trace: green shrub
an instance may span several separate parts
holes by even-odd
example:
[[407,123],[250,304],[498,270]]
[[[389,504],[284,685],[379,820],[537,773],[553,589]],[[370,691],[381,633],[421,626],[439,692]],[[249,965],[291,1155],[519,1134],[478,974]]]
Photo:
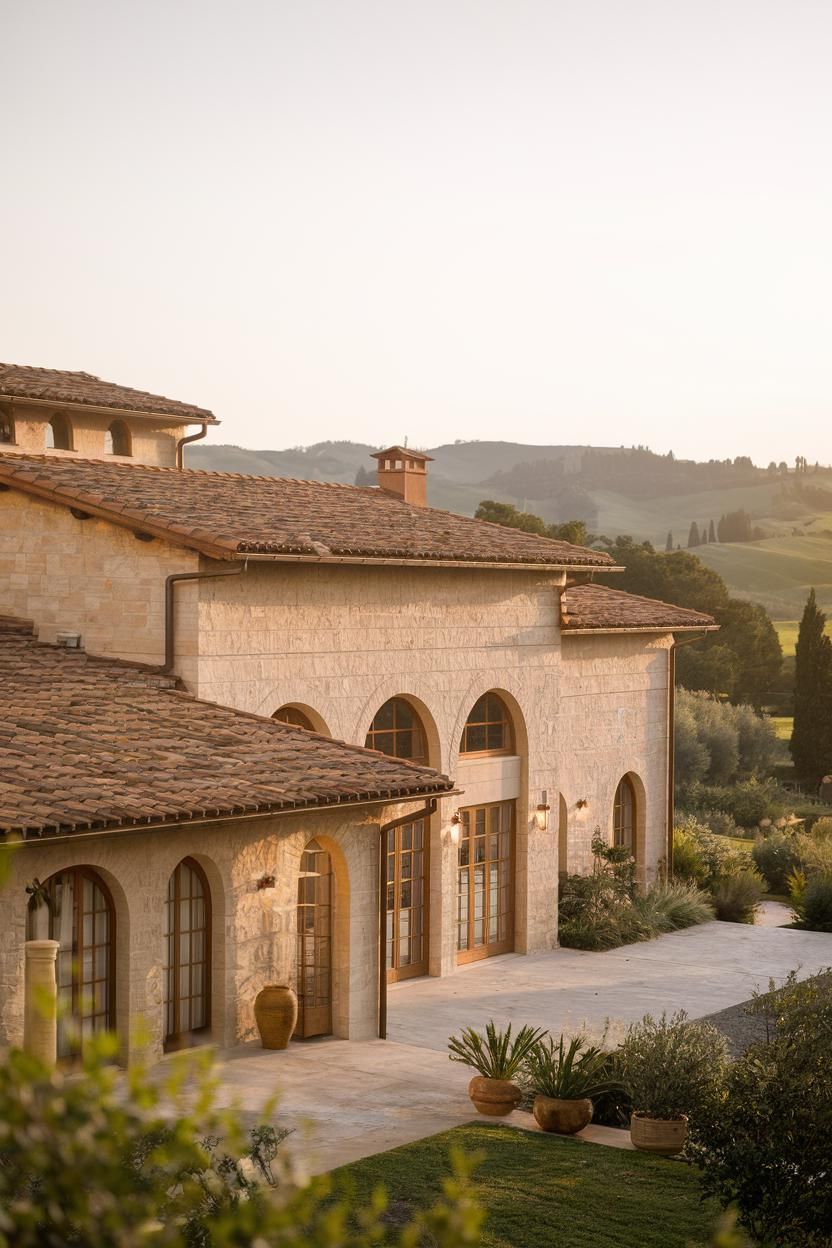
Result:
[[673,1119],[687,1114],[693,1127],[708,1113],[723,1084],[727,1062],[727,1046],[724,1036],[711,1024],[688,1021],[686,1013],[682,1011],[668,1019],[665,1013],[657,1020],[648,1015],[631,1025],[618,1051],[622,1080],[635,1111],[651,1117]]
[[786,891],[788,878],[800,860],[794,836],[779,830],[773,830],[764,836],[758,836],[752,850],[754,864],[764,878],[771,892],[782,894]]
[[737,824],[744,828],[755,827],[768,815],[772,808],[772,796],[769,787],[753,780],[739,783],[734,786],[727,809]]
[[[385,1196],[359,1205],[351,1195],[336,1192],[327,1176],[307,1183],[297,1179],[279,1147],[285,1132],[275,1132],[266,1121],[246,1132],[237,1111],[215,1108],[211,1053],[181,1055],[154,1081],[134,1066],[125,1079],[104,1063],[117,1049],[115,1037],[105,1036],[89,1048],[82,1073],[49,1072],[31,1057],[13,1049],[0,1066],[0,1248],[224,1248],[231,1245],[301,1245],[311,1248],[357,1248],[386,1241]],[[478,1242],[482,1215],[469,1196],[467,1163],[458,1158],[456,1177],[445,1184],[446,1197],[433,1210],[415,1215],[401,1235],[411,1244],[430,1242],[454,1248]]]
[[682,827],[675,827],[673,837],[673,874],[676,879],[697,883],[704,883],[708,877],[708,872],[695,839],[687,829]]
[[800,864],[808,876],[816,874],[832,874],[832,840],[822,836],[818,837],[813,830],[812,834],[798,833],[795,842]]
[[643,922],[654,934],[678,930],[714,919],[715,911],[709,897],[690,881],[676,880],[669,882],[657,881],[642,895],[635,897],[633,904]]
[[753,924],[764,892],[764,885],[761,877],[756,871],[747,870],[737,874],[723,877],[715,881],[712,890],[712,897],[717,919],[728,922]]
[[[674,872],[676,872],[676,844],[686,838],[694,848],[701,867],[701,874],[696,877],[701,886],[710,888],[717,879],[746,871],[749,867],[749,856],[747,851],[726,844],[724,838],[716,836],[696,818],[688,815],[674,831]],[[679,838],[680,831],[684,837]]]
[[821,932],[832,932],[832,877],[827,875],[816,875],[805,882],[799,900],[798,925],[801,929]]
[[557,1043],[550,1037],[537,1043],[529,1052],[525,1065],[525,1077],[533,1093],[556,1099],[591,1099],[611,1090],[612,1086],[608,1056],[600,1047],[588,1045],[584,1036],[574,1036],[567,1045],[562,1033]]
[[486,1024],[485,1036],[471,1028],[464,1029],[459,1037],[453,1036],[448,1039],[449,1057],[451,1061],[462,1063],[487,1078],[511,1080],[522,1070],[531,1051],[547,1033],[541,1029],[534,1029],[527,1025],[521,1028],[512,1040],[512,1027],[510,1023],[505,1033],[497,1030],[492,1020]]
[[832,974],[826,973],[798,985],[793,974],[784,987],[763,1004],[772,1015],[769,1039],[748,1049],[728,1070],[725,1095],[694,1142],[695,1159],[703,1170],[703,1184],[707,1193],[739,1211],[741,1221],[757,1242],[788,1248],[829,1248],[832,1223],[832,1179],[830,1175],[832,1141]]
[[832,840],[832,817],[827,816],[823,816],[815,821],[811,829],[812,839],[825,841]]

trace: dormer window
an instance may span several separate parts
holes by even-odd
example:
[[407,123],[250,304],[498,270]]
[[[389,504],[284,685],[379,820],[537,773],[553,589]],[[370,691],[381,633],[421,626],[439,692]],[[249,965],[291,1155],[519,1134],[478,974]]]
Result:
[[130,431],[124,421],[116,420],[109,427],[105,435],[105,455],[132,456],[132,445]]
[[72,450],[72,429],[69,419],[61,413],[55,413],[46,427],[46,449]]

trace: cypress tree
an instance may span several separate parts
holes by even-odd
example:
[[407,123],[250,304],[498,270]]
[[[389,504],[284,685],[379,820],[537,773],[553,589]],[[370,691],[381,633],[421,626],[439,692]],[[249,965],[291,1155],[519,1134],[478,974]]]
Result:
[[709,543],[716,542],[717,538],[716,537],[715,526],[712,518],[709,525],[708,538]]
[[794,721],[790,749],[798,776],[814,783],[832,770],[832,641],[825,633],[826,616],[817,606],[815,591],[812,587],[802,617],[796,649],[795,674]]
[[700,537],[697,524],[695,521],[691,523],[688,540],[688,548],[694,547],[700,545]]
[[674,548],[673,541],[672,531],[669,531],[667,535],[665,550],[667,552],[672,552]]

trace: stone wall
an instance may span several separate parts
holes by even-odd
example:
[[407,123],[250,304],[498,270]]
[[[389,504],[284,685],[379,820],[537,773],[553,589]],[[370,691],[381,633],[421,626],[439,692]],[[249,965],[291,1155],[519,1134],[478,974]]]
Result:
[[[158,466],[175,467],[177,441],[187,430],[182,426],[142,418],[90,412],[79,409],[67,409],[31,406],[16,403],[4,405],[14,422],[15,443],[0,446],[1,453],[45,454],[63,456],[92,458],[125,463],[137,462]],[[69,420],[72,431],[72,451],[46,450],[46,428],[52,416],[59,411]],[[105,455],[105,434],[114,420],[121,420],[131,432],[132,452],[130,457]]]
[[[269,983],[295,983],[297,879],[301,854],[309,841],[315,837],[332,855],[336,886],[335,910],[334,1027],[338,1037],[368,1039],[377,1034],[377,884],[379,826],[416,807],[412,805],[347,809],[262,819],[229,821],[118,834],[81,835],[21,845],[12,856],[12,876],[0,894],[0,1045],[20,1044],[23,1026],[23,946],[27,930],[26,884],[71,867],[87,866],[99,873],[113,898],[116,921],[116,1023],[125,1057],[136,1051],[138,1026],[147,1029],[151,1059],[161,1055],[163,1034],[162,1004],[164,952],[164,905],[170,873],[188,855],[201,863],[209,883],[212,907],[212,1041],[223,1046],[256,1038],[252,1004],[259,989]],[[276,887],[259,891],[256,881],[266,874],[276,876]]]
[[[93,518],[77,520],[66,507],[33,499],[13,489],[0,491],[0,611],[34,621],[41,640],[53,643],[57,630],[80,631],[84,647],[91,653],[160,665],[164,657],[164,581],[168,573],[197,570],[197,556],[159,540],[139,541],[130,531]],[[186,584],[177,589],[177,629],[180,675],[194,677],[196,610],[196,590]]]

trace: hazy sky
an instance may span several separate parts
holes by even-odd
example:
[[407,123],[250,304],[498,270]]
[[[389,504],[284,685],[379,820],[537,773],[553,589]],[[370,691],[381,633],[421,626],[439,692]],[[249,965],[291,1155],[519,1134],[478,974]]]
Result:
[[829,0],[285,0],[188,3],[166,0],[0,0],[0,359],[80,370],[210,407],[225,422],[211,440],[278,448],[330,437],[427,445],[463,438],[649,446],[699,458],[750,453],[757,459],[832,459],[832,5]]

